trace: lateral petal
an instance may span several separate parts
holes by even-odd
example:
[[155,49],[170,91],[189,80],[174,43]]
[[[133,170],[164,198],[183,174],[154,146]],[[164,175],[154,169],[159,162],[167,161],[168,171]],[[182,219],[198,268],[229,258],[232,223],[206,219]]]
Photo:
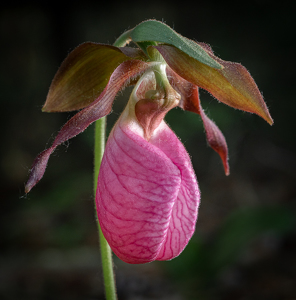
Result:
[[116,95],[121,89],[132,77],[136,76],[146,70],[150,65],[140,60],[131,60],[124,62],[116,68],[105,88],[98,98],[89,106],[80,111],[67,122],[61,129],[54,141],[51,147],[45,150],[37,156],[33,163],[28,182],[25,187],[25,192],[28,193],[37,182],[42,178],[46,168],[49,157],[56,147],[71,138],[82,132],[93,122],[105,116],[111,112],[113,101]]
[[227,144],[225,138],[223,134],[218,127],[205,113],[201,105],[199,97],[198,87],[195,85],[187,81],[181,77],[168,67],[167,69],[168,75],[172,85],[182,96],[179,105],[182,109],[189,111],[194,112],[200,115],[202,119],[206,134],[207,141],[210,146],[218,153],[222,161],[224,168],[225,174],[229,175],[230,173],[228,161],[228,149]]

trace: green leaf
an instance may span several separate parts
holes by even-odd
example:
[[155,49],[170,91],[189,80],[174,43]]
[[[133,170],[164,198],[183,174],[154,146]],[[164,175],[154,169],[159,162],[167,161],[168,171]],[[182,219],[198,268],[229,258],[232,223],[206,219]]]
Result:
[[165,24],[159,21],[153,20],[149,20],[143,22],[138,25],[131,31],[130,36],[134,42],[138,43],[139,42],[155,41],[156,42],[172,45],[179,49],[188,55],[196,60],[213,68],[219,69],[223,68],[215,59],[211,58],[205,50],[199,45],[193,41],[187,38],[182,36],[176,32],[171,28]]
[[144,59],[143,54],[140,50],[129,48],[119,48],[112,46],[88,42],[80,45],[72,51],[64,61],[58,70],[51,84],[43,110],[46,112],[58,112],[71,111],[81,109],[89,105],[101,94],[108,82],[113,72],[119,65],[125,61],[133,59]]

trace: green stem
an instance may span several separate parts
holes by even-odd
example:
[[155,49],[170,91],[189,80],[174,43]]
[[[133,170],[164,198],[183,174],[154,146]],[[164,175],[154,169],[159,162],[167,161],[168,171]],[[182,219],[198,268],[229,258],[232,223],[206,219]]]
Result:
[[[116,290],[113,270],[112,251],[101,230],[98,219],[97,224],[98,228],[100,243],[103,274],[104,279],[105,291],[106,300],[117,300]],[[97,180],[102,159],[105,148],[106,130],[106,117],[103,117],[95,122],[95,134],[94,157],[94,197],[96,197]],[[130,40],[129,33],[130,35],[130,30],[125,32],[117,39],[113,45],[117,47],[124,47]]]
[[120,35],[114,43],[113,46],[119,47],[123,47],[131,41],[130,34],[132,30],[127,30],[129,31],[125,31],[121,36]]
[[[117,300],[116,292],[114,276],[113,271],[112,252],[101,230],[98,220],[97,219],[97,224],[98,228],[100,241],[101,255],[103,273],[105,288],[105,295],[107,300]],[[94,158],[94,197],[96,194],[97,180],[102,159],[105,147],[106,117],[100,119],[95,122],[95,135]]]

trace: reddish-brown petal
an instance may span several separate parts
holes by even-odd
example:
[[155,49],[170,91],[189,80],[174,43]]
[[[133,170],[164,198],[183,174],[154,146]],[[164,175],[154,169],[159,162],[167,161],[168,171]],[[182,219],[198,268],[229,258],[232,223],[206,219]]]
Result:
[[[224,68],[220,70],[212,68],[194,59],[180,50],[170,45],[160,45],[155,47],[161,54],[169,66],[178,74],[186,80],[208,91],[220,101],[232,107],[257,114],[267,121],[270,124],[274,123],[268,111],[267,107],[257,86],[250,74],[241,64],[224,61],[216,57],[215,58]],[[208,47],[203,47],[210,55],[214,56]]]
[[55,139],[51,147],[39,154],[33,163],[29,179],[25,188],[25,192],[28,193],[37,182],[43,177],[49,157],[56,147],[62,143],[82,132],[93,122],[101,118],[110,113],[115,96],[119,91],[129,80],[131,78],[146,70],[150,65],[146,63],[138,60],[132,60],[121,63],[121,65],[116,68],[105,88],[98,98],[89,106],[79,112],[68,121],[62,128]]
[[230,173],[228,161],[228,149],[226,141],[224,136],[220,130],[214,122],[210,119],[208,117],[203,110],[199,98],[198,87],[189,82],[185,80],[169,68],[167,68],[168,77],[172,85],[182,96],[179,105],[182,109],[197,113],[201,116],[205,130],[208,143],[220,156],[224,167],[225,173],[227,176]]
[[182,108],[184,110],[190,111],[196,113],[200,115],[200,106],[199,93],[195,93],[195,97],[191,97],[192,91],[194,86],[198,91],[198,87],[196,86],[184,79],[175,72],[169,67],[166,68],[168,78],[171,85],[181,96],[181,99],[178,106]]
[[140,50],[133,48],[118,48],[113,46],[89,42],[80,45],[74,49],[62,63],[55,76],[50,87],[45,104],[42,111],[49,112],[56,112],[71,111],[81,109],[89,105],[98,98],[108,82],[111,75],[116,68],[124,61],[137,58],[141,59],[143,54]]
[[207,140],[210,146],[219,154],[223,164],[225,173],[227,175],[231,174],[230,173],[229,165],[228,160],[228,149],[226,141],[224,136],[216,124],[210,119],[208,117],[204,112],[200,104],[200,113],[204,126],[206,133]]

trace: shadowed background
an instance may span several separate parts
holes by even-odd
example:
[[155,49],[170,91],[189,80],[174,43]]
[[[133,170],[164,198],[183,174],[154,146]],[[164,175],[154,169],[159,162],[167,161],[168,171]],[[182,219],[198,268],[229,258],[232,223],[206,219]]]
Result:
[[[172,128],[181,139],[190,154],[202,192],[202,200],[195,234],[184,252],[171,262],[157,262],[144,265],[128,265],[114,258],[119,299],[269,299],[296,299],[296,234],[295,230],[296,164],[295,116],[296,104],[294,97],[295,73],[293,68],[295,51],[295,21],[292,7],[272,4],[266,1],[251,1],[230,6],[205,2],[189,4],[183,1],[174,5],[164,1],[107,3],[86,0],[75,3],[45,1],[37,4],[31,1],[1,5],[0,12],[1,66],[0,72],[1,130],[0,166],[1,170],[0,249],[0,299],[104,299],[92,190],[93,138],[93,126],[68,143],[59,147],[50,159],[44,178],[28,195],[24,195],[24,185],[34,157],[52,142],[59,129],[74,114],[70,113],[50,114],[41,112],[51,80],[66,55],[82,42],[89,41],[112,44],[122,32],[149,18],[162,20],[186,37],[210,44],[216,54],[223,59],[242,63],[251,73],[263,94],[275,123],[272,127],[257,116],[238,111],[219,103],[206,92],[201,91],[201,102],[209,117],[213,119],[225,135],[229,147],[231,175],[226,177],[217,154],[207,146],[201,121],[198,115],[176,109],[170,112],[166,118]],[[108,132],[124,107],[128,98],[129,89],[116,98],[113,114],[108,117]]]

